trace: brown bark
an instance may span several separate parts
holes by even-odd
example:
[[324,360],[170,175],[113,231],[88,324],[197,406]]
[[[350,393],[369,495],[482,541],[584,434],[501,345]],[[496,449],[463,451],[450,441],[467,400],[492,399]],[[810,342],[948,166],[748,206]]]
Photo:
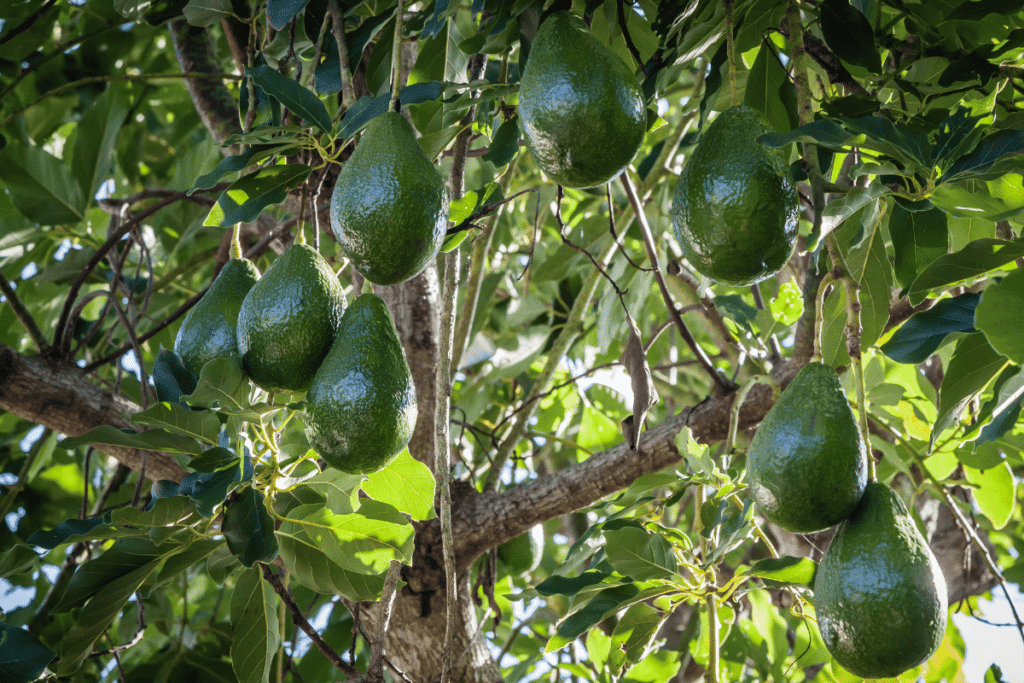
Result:
[[[78,436],[97,426],[110,425],[119,428],[134,428],[129,416],[142,410],[137,404],[93,384],[81,369],[62,360],[40,356],[25,356],[0,343],[0,409],[64,435]],[[143,452],[146,456],[146,476],[152,480],[166,479],[180,481],[185,472],[170,454],[112,446],[97,446],[99,450],[137,472],[141,469]]]

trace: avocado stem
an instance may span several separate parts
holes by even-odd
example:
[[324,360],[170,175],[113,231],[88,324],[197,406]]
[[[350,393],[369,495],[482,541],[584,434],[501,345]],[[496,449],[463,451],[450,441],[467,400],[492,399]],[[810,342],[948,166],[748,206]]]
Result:
[[815,310],[813,340],[813,351],[810,362],[822,362],[821,336],[822,330],[823,311],[824,301],[829,290],[828,287],[835,278],[833,273],[830,269],[820,280],[817,293],[815,300]]
[[736,63],[734,35],[734,17],[733,10],[734,0],[725,0],[724,4],[726,13],[726,42],[728,69],[728,75],[730,87],[731,101],[731,106],[738,106],[740,103],[738,91]]
[[237,259],[242,258],[242,254],[240,242],[240,223],[236,223],[232,230],[231,244],[229,250],[231,260],[232,259]]
[[730,418],[730,425],[726,445],[725,452],[729,453],[733,451],[735,446],[735,439],[738,431],[739,415],[748,394],[753,387],[759,384],[764,384],[771,388],[773,395],[773,403],[777,400],[780,394],[780,388],[777,382],[769,376],[765,375],[754,375],[747,380],[737,394],[733,402]]

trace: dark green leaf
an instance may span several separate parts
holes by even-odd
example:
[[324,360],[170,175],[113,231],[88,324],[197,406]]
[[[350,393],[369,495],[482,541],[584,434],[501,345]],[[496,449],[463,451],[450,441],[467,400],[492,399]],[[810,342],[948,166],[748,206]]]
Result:
[[233,11],[230,0],[191,0],[184,9],[183,13],[188,23],[194,26],[207,27],[231,16]]
[[80,565],[68,584],[66,591],[54,609],[56,613],[65,612],[82,605],[113,581],[129,574],[139,568],[149,565],[162,556],[162,551],[148,539],[127,537],[115,540],[112,546],[97,557]]
[[246,70],[247,75],[251,76],[255,84],[261,88],[269,95],[275,98],[291,111],[301,116],[304,120],[317,126],[325,133],[329,133],[331,129],[331,118],[325,106],[315,94],[303,87],[297,82],[280,74],[272,68],[266,65],[261,65]]
[[819,4],[820,26],[826,43],[841,59],[855,65],[863,67],[874,73],[881,73],[881,60],[875,43],[873,31],[870,23],[863,13],[851,6],[848,0],[825,0]]
[[232,592],[230,606],[231,622],[234,632],[230,651],[233,669],[240,683],[264,683],[268,681],[272,663],[281,645],[276,594],[271,586],[263,580],[260,568],[255,567],[242,571]]
[[604,533],[606,540],[605,552],[609,562],[619,573],[639,581],[669,578],[676,573],[678,566],[671,545],[663,536],[651,533],[641,528],[626,527],[613,530],[606,529]]
[[961,105],[956,112],[945,119],[939,126],[939,131],[933,150],[932,164],[941,166],[947,159],[957,159],[970,152],[974,149],[981,137],[983,130],[978,124],[987,116],[971,116],[971,110]]
[[959,158],[939,179],[939,183],[957,182],[969,179],[988,180],[995,179],[1011,172],[1020,172],[1024,166],[1020,156],[1024,153],[1024,131],[1016,130],[1002,130],[985,137],[972,152]]
[[153,367],[152,377],[159,401],[166,401],[182,405],[181,396],[192,393],[196,387],[197,378],[186,368],[180,358],[172,351],[165,349],[161,346]]
[[753,333],[754,331],[753,325],[758,313],[757,309],[744,301],[742,297],[734,294],[722,295],[714,297],[714,302],[719,311],[728,318],[735,322],[737,326]]
[[214,509],[226,499],[228,493],[237,483],[248,481],[252,478],[254,470],[249,456],[245,455],[241,462],[237,459],[229,466],[211,473],[189,473],[182,479],[179,489],[181,495],[189,497],[195,504],[199,513],[205,517],[213,517]]
[[256,161],[255,156],[270,146],[253,145],[239,155],[227,156],[220,160],[212,171],[199,177],[193,186],[188,192],[189,195],[198,190],[203,190],[212,188],[227,174],[243,170]]
[[786,133],[799,125],[796,109],[796,92],[786,70],[781,64],[771,45],[767,42],[762,44],[748,75],[745,90],[744,103],[751,108],[764,114],[776,133]]
[[987,272],[1007,264],[1024,255],[1024,240],[1008,241],[993,239],[980,239],[971,242],[960,251],[940,257],[929,265],[914,281],[907,293],[912,304],[916,305],[922,302],[929,291],[982,275]]
[[46,667],[55,658],[56,654],[43,645],[28,631],[0,622],[0,679],[7,683],[27,683],[36,679],[41,675]]
[[728,54],[726,41],[723,41],[711,59],[709,71],[705,79],[704,94],[699,104],[700,120],[700,131],[705,130],[705,124],[716,100],[723,81],[722,76],[722,71],[726,64]]
[[295,15],[305,7],[309,0],[267,0],[267,18],[269,22],[274,29],[280,31],[290,22]]
[[196,387],[192,393],[181,398],[190,405],[209,408],[215,406],[222,411],[237,415],[246,412],[250,407],[248,403],[250,384],[242,369],[240,356],[234,355],[208,361],[202,369]]
[[1006,683],[1003,678],[1002,670],[997,664],[993,663],[985,672],[984,680],[983,683]]
[[[332,94],[341,90],[340,63],[338,50],[336,42],[329,32],[323,48],[322,61],[317,67],[314,74],[314,86],[318,94]],[[365,47],[391,18],[396,8],[391,8],[378,15],[364,20],[357,29],[346,35],[346,41],[349,64],[357,64],[360,60]]]
[[[23,574],[29,571],[35,562],[39,557],[30,545],[19,544],[8,547],[0,557],[0,577],[17,574]],[[37,534],[33,534],[27,542],[35,546],[31,539]]]
[[568,577],[556,575],[549,577],[536,586],[535,590],[541,595],[547,596],[556,595],[572,596],[591,586],[601,583],[608,575],[600,572],[591,570],[585,572],[577,577]]
[[759,137],[759,141],[770,147],[783,147],[794,142],[808,142],[831,149],[840,149],[855,137],[850,132],[834,121],[826,119],[822,119],[796,128],[786,133],[770,133]]
[[59,443],[60,448],[69,449],[84,445],[114,445],[140,449],[174,453],[197,454],[204,450],[201,444],[194,439],[183,435],[158,429],[153,429],[139,433],[120,430],[112,426],[102,425],[91,430],[84,435],[65,439]]
[[596,594],[583,608],[568,617],[559,625],[556,638],[550,639],[546,651],[552,651],[573,640],[631,601],[641,591],[635,584],[626,584],[605,589]]
[[974,323],[975,311],[981,296],[975,293],[966,293],[954,298],[942,299],[930,309],[915,314],[903,324],[881,348],[883,353],[896,362],[910,364],[921,363],[934,353],[949,334],[961,332],[966,333],[975,332]]
[[238,456],[232,451],[223,447],[216,447],[205,451],[191,459],[188,463],[188,467],[195,472],[204,473],[212,473],[219,470],[224,469],[233,464],[237,464]]
[[1020,0],[967,0],[955,8],[946,15],[946,20],[956,20],[979,21],[991,14],[996,14],[1008,16],[1017,12],[1024,8],[1024,1]]
[[48,549],[52,549],[62,544],[69,542],[72,537],[87,537],[92,530],[98,526],[108,524],[102,517],[82,519],[69,519],[62,522],[52,529],[45,531],[38,531],[32,534],[27,540],[29,544]]
[[991,347],[984,334],[978,332],[969,335],[960,340],[944,373],[938,396],[937,418],[932,431],[929,448],[933,447],[938,436],[948,428],[955,426],[967,405],[973,399],[1000,373],[1009,362],[1005,357]]
[[614,674],[626,671],[639,662],[648,654],[650,645],[667,615],[645,603],[641,602],[631,605],[617,622],[612,634],[612,643],[609,653],[609,668]]
[[896,203],[889,219],[889,231],[894,250],[894,269],[896,277],[901,286],[909,287],[920,273],[934,261],[947,253],[948,247],[948,225],[946,213],[936,208],[923,211],[911,211]]
[[128,114],[131,101],[122,84],[112,82],[87,111],[78,124],[71,166],[86,198],[92,199],[102,183],[112,174],[113,160],[112,151],[122,126]]
[[253,222],[265,207],[284,201],[289,190],[299,187],[313,170],[309,166],[298,164],[290,164],[264,167],[237,180],[223,192],[205,220],[204,225],[218,227],[231,227],[238,222]]
[[263,494],[252,487],[246,487],[226,510],[223,517],[222,530],[229,548],[245,567],[250,567],[257,562],[270,563],[279,551],[274,529],[274,523],[265,506]]
[[492,163],[499,168],[509,163],[519,151],[520,134],[517,115],[501,124],[495,132],[487,153],[481,159]]
[[982,292],[980,301],[975,312],[975,326],[984,333],[992,347],[1018,364],[1024,364],[1024,337],[1021,333],[1021,322],[1024,318],[1024,269],[1016,269],[999,282],[990,285]]
[[873,116],[842,120],[844,127],[852,133],[861,135],[865,138],[855,143],[876,150],[900,160],[912,167],[927,168],[930,164],[932,153],[927,135],[920,131],[915,131],[900,123],[895,123],[884,118]]
[[941,87],[946,89],[958,82],[978,82],[982,85],[987,85],[989,81],[998,70],[997,66],[989,61],[994,45],[982,45],[952,61],[940,75],[936,83]]
[[147,510],[142,510],[132,507],[119,508],[111,512],[111,520],[116,526],[161,527],[173,525],[189,516],[195,510],[192,504],[186,497],[179,495],[171,497],[159,498],[155,500],[151,508]]
[[221,430],[220,422],[214,412],[206,410],[192,410],[177,403],[161,402],[144,411],[132,415],[131,419],[133,423],[165,428],[173,432],[199,439],[211,444],[216,444]]

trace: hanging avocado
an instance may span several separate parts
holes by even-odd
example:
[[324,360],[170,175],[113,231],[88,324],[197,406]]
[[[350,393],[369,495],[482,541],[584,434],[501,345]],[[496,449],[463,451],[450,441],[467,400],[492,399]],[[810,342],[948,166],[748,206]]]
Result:
[[360,273],[373,283],[387,285],[399,283],[418,275],[436,256],[444,240],[448,224],[448,192],[440,173],[423,152],[408,121],[398,112],[388,112],[375,117],[367,127],[358,146],[342,167],[333,192],[330,212],[333,231],[343,251]]
[[345,308],[345,300],[341,285],[329,265],[317,251],[305,244],[294,244],[276,259],[245,297],[238,316],[237,335],[238,350],[242,357],[243,368],[253,382],[268,391],[305,391],[334,341],[335,332]]
[[639,150],[645,136],[647,121],[642,93],[633,73],[622,60],[593,36],[581,20],[565,11],[557,11],[544,20],[537,32],[521,79],[518,110],[520,126],[533,159],[549,178],[566,187],[584,188],[602,185],[622,173]]
[[803,367],[762,421],[748,449],[746,469],[750,490],[759,512],[766,518],[782,528],[798,533],[815,532],[837,524],[850,515],[859,502],[867,482],[867,452],[856,421],[835,370],[819,362],[812,362]]
[[735,106],[719,114],[708,127],[686,163],[675,189],[672,210],[674,232],[685,258],[696,271],[718,282],[734,285],[749,285],[774,275],[787,263],[794,249],[798,226],[798,197],[783,152],[761,144],[756,138],[773,130],[761,114],[745,106]]

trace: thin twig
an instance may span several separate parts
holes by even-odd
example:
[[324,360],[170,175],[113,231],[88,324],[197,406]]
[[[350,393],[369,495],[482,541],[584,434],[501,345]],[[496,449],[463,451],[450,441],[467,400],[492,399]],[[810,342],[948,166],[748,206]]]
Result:
[[11,307],[16,317],[26,330],[41,354],[47,353],[51,348],[35,320],[19,298],[10,282],[0,272],[0,288],[7,302]]
[[259,565],[264,579],[271,585],[290,611],[294,625],[304,631],[320,652],[339,670],[349,677],[361,676],[361,672],[343,660],[340,656],[321,636],[309,623],[305,617],[300,607],[296,602],[289,589],[284,586],[278,576],[268,565],[261,562]]
[[38,8],[36,12],[31,15],[19,25],[10,29],[3,37],[0,37],[0,47],[16,36],[28,31],[35,22],[52,7],[55,5],[57,0],[48,0],[43,5]]
[[628,176],[628,172],[624,171],[619,177],[632,207],[637,223],[641,231],[656,281],[670,315],[684,341],[701,364],[722,395],[728,393],[736,387],[718,372],[688,329],[673,301],[658,262],[657,250],[641,203],[632,182]]

